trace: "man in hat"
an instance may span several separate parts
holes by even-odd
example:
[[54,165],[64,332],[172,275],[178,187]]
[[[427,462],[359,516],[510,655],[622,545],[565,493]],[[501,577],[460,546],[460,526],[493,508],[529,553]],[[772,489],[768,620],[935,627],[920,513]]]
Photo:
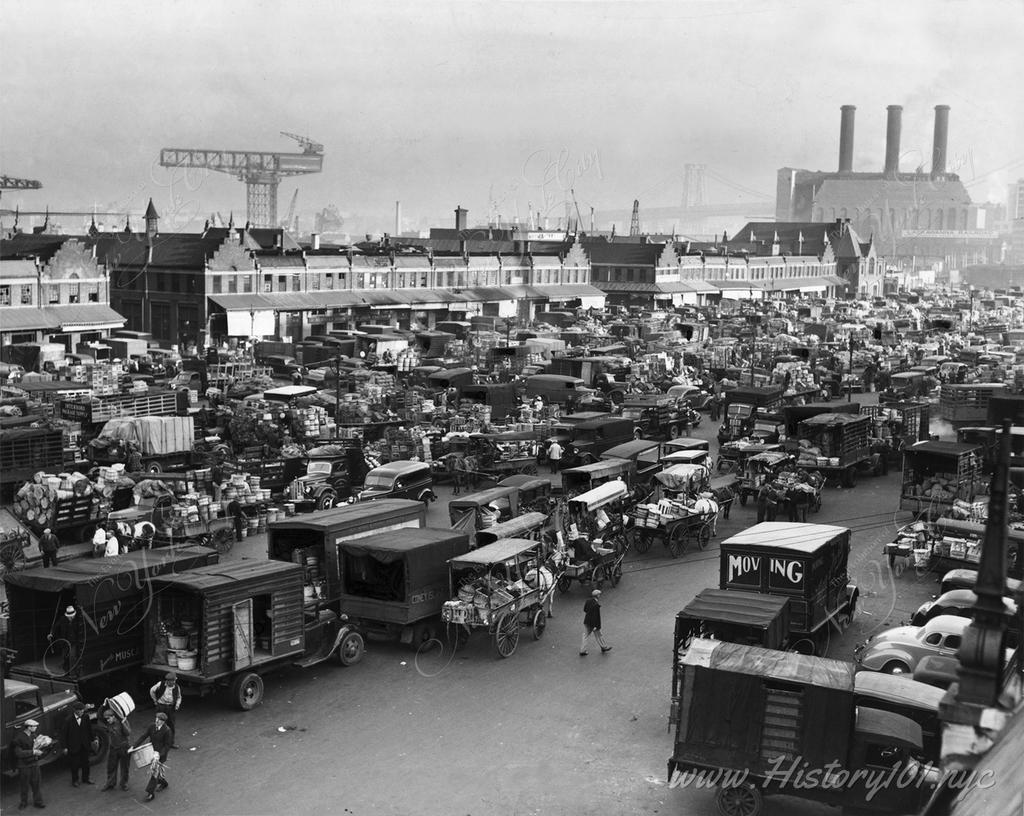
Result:
[[171,748],[178,748],[176,741],[176,715],[181,703],[181,691],[176,681],[176,672],[168,671],[163,680],[151,687],[150,694],[157,711],[164,713],[171,735]]
[[102,791],[113,790],[117,782],[118,773],[120,770],[121,788],[124,792],[128,790],[129,764],[128,750],[131,744],[131,730],[127,719],[121,719],[109,708],[104,711],[104,725],[108,738],[109,749],[107,761],[107,781]]
[[167,724],[167,716],[163,711],[159,711],[155,714],[154,723],[148,727],[134,744],[135,749],[146,742],[150,742],[156,755],[150,767],[150,778],[147,784],[145,801],[152,801],[155,796],[155,791],[166,789],[169,785],[166,779],[166,764],[169,750],[172,746],[173,735]]
[[32,790],[34,806],[38,808],[45,808],[41,792],[41,778],[38,762],[44,751],[35,747],[36,732],[39,726],[37,721],[30,719],[25,722],[22,730],[17,731],[12,741],[13,751],[19,773],[20,791],[19,810],[26,809],[28,802],[28,791]]
[[82,784],[91,785],[95,784],[90,778],[90,750],[95,740],[90,719],[86,714],[86,705],[80,701],[74,704],[71,716],[65,721],[62,731],[61,738],[64,750],[64,754],[67,758],[71,773],[71,783],[73,787],[79,787],[79,775]]
[[70,673],[77,665],[80,646],[84,640],[84,625],[74,606],[70,605],[66,607],[64,616],[57,621],[48,637],[57,651],[62,652],[62,662],[64,673]]
[[60,546],[60,542],[57,536],[53,534],[50,528],[45,528],[43,534],[39,541],[39,547],[42,557],[42,563],[43,567],[56,566],[58,562],[57,554]]
[[604,654],[613,648],[604,642],[601,631],[601,607],[599,601],[601,590],[594,589],[584,606],[584,630],[579,655],[583,656],[587,655],[587,645],[592,635],[595,639]]

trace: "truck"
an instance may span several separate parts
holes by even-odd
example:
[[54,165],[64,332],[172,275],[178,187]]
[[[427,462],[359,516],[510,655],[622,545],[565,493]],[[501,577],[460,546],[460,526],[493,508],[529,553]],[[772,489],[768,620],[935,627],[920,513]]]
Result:
[[13,428],[0,430],[0,488],[6,490],[19,483],[29,480],[37,472],[59,472],[63,466],[63,431],[59,428]]
[[54,372],[63,365],[67,349],[63,344],[57,343],[14,343],[3,345],[0,349],[0,358],[3,362],[20,365],[27,372]]
[[954,426],[966,424],[982,424],[988,421],[990,400],[994,397],[1003,397],[1010,393],[1008,385],[1004,383],[993,383],[946,384],[940,386],[939,409],[940,418],[954,424]]
[[812,455],[802,443],[797,463],[800,467],[820,472],[823,477],[838,476],[844,487],[855,487],[858,474],[871,460],[869,436],[871,421],[869,416],[841,414],[820,414],[801,421],[798,427],[798,437],[801,443],[807,442],[819,452]]
[[571,424],[556,426],[556,433],[541,447],[545,452],[552,442],[557,439],[564,449],[561,466],[567,468],[596,462],[604,452],[611,448],[635,439],[635,425],[633,419],[607,416]]
[[[155,599],[145,625],[143,673],[158,679],[173,669],[183,690],[205,695],[225,689],[230,704],[246,712],[264,699],[264,674],[287,666],[308,667],[333,658],[343,666],[355,665],[364,656],[364,638],[349,622],[305,591],[303,564],[245,559],[151,578]],[[187,650],[172,650],[170,632],[188,631]]]
[[187,397],[173,391],[159,391],[151,390],[144,393],[130,393],[99,397],[72,399],[65,398],[57,400],[54,413],[57,418],[73,422],[79,422],[87,426],[97,426],[116,418],[134,418],[138,417],[186,415],[188,411],[188,402]]
[[633,421],[635,428],[635,438],[640,438],[669,440],[679,437],[687,422],[694,426],[699,420],[701,415],[688,407],[678,408],[678,399],[668,395],[632,395],[625,398],[622,404],[621,417]]
[[406,528],[340,542],[333,545],[336,552],[328,561],[327,578],[328,596],[338,601],[341,610],[365,635],[399,640],[416,648],[438,637],[442,630],[441,609],[448,596],[448,560],[470,551],[470,535],[455,530]]
[[849,626],[856,612],[860,592],[849,576],[848,567],[851,533],[849,529],[836,526],[793,522],[761,522],[723,541],[720,549],[719,590],[753,592],[787,598],[789,603],[789,648],[805,654],[825,654],[831,625],[841,632]]
[[149,416],[136,418],[112,419],[106,422],[99,434],[88,446],[89,456],[96,464],[105,465],[129,462],[129,443],[139,447],[141,454],[143,471],[151,473],[158,473],[176,468],[187,467],[192,464],[192,451],[195,438],[194,420],[192,416]]
[[627,383],[615,378],[619,376],[628,376],[630,371],[629,366],[623,364],[622,359],[617,357],[573,357],[558,356],[553,357],[546,373],[556,375],[579,377],[586,385],[603,393],[612,404],[619,405],[626,398]]
[[730,816],[756,816],[762,812],[766,795],[786,795],[850,809],[889,813],[917,813],[926,804],[939,778],[932,767],[922,764],[923,743],[921,726],[908,717],[870,706],[867,699],[855,704],[854,664],[846,662],[696,637],[682,655],[674,655],[679,681],[672,694],[676,715],[673,753],[667,762],[670,787],[697,780],[716,785],[715,801],[720,813]]
[[783,386],[738,386],[724,392],[724,405],[723,422],[718,433],[719,444],[748,436],[752,432],[759,414],[776,414],[782,404]]
[[[122,555],[98,559],[71,559],[52,567],[10,572],[3,576],[11,620],[8,631],[9,645],[18,652],[9,677],[37,686],[47,693],[70,687],[85,700],[101,702],[104,696],[138,688],[138,670],[143,661],[143,630],[154,601],[152,578],[218,563],[218,552],[205,547],[177,547],[172,550],[141,550]],[[67,606],[76,607],[84,628],[76,660],[67,669],[48,637]]]

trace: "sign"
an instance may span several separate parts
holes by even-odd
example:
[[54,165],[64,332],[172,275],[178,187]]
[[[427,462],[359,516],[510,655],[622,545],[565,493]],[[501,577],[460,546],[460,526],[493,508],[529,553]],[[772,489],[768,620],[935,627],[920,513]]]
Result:
[[732,585],[749,586],[756,587],[760,585],[760,575],[763,560],[763,556],[737,555],[729,554],[727,558],[726,567],[726,585]]
[[769,558],[768,563],[768,584],[770,589],[795,590],[803,588],[805,563],[799,559]]

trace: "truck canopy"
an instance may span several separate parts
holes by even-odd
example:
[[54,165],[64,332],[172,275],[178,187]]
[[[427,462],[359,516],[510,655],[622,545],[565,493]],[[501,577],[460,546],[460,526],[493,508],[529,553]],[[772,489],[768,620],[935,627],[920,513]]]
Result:
[[676,632],[680,632],[680,623],[684,621],[702,621],[705,629],[715,634],[719,640],[733,640],[725,634],[730,634],[742,629],[763,632],[762,644],[773,648],[785,641],[786,633],[788,598],[755,593],[708,588],[703,590],[677,614]]
[[810,685],[852,694],[854,690],[855,665],[849,662],[803,655],[797,653],[698,638],[694,640],[687,652],[679,659],[682,665],[696,666],[736,674],[755,676],[766,680]]
[[190,451],[195,441],[194,418],[189,417],[144,417],[128,419],[112,419],[105,424],[99,435],[99,439],[115,439],[137,443],[143,455],[160,455]]

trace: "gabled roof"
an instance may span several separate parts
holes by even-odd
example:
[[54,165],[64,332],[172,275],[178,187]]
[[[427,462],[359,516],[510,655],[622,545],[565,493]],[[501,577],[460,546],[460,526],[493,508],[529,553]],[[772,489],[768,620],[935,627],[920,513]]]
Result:
[[74,237],[69,235],[55,235],[19,233],[10,238],[0,240],[0,259],[28,259],[37,257],[44,262],[48,261],[60,248],[67,241]]
[[780,255],[809,255],[820,256],[829,244],[828,233],[833,224],[821,222],[748,222],[727,242],[730,250],[744,249],[752,254],[761,255],[771,254],[774,240],[778,237]]

